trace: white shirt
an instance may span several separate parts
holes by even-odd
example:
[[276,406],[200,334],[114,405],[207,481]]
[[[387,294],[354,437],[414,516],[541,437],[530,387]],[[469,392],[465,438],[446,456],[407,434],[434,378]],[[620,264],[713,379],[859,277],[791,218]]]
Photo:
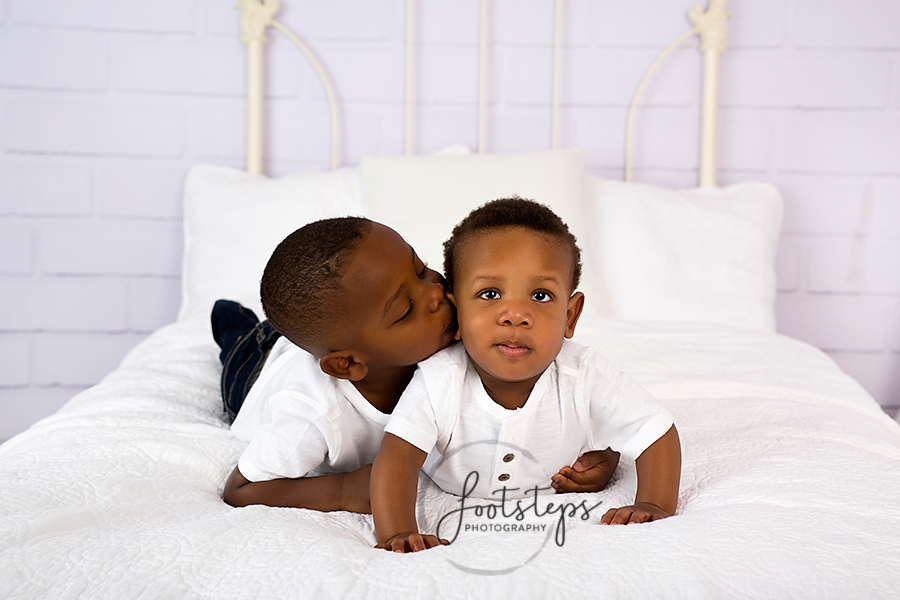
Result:
[[470,478],[466,491],[469,496],[500,499],[500,488],[507,487],[506,498],[521,498],[537,487],[544,493],[553,492],[549,480],[561,467],[572,464],[583,452],[611,448],[630,458],[636,458],[673,426],[672,417],[649,393],[590,348],[566,340],[557,358],[540,377],[523,407],[513,410],[504,409],[489,397],[462,344],[457,344],[422,362],[395,409],[385,430],[430,454],[423,468],[443,490],[462,496],[464,483],[473,471],[478,473],[477,486]]
[[250,443],[238,461],[238,468],[244,477],[253,482],[284,478],[297,478],[312,474],[349,472],[373,461],[380,446],[384,428],[390,416],[375,409],[349,381],[331,377],[321,372],[318,359],[281,337],[276,343],[257,380],[252,387],[231,427],[236,437]]

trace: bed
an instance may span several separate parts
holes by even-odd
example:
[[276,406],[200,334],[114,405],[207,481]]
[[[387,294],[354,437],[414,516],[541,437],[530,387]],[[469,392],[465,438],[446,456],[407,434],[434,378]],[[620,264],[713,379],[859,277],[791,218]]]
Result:
[[[185,187],[185,239],[182,307],[177,321],[157,331],[128,354],[119,368],[52,415],[0,446],[0,598],[197,598],[392,597],[791,598],[895,598],[900,591],[900,428],[861,387],[819,349],[775,332],[773,262],[781,219],[779,190],[760,181],[715,188],[715,71],[724,43],[725,1],[692,10],[693,34],[703,34],[704,78],[700,187],[680,191],[586,175],[580,150],[552,148],[544,152],[491,155],[456,146],[430,156],[367,157],[360,165],[268,178],[262,175],[262,43],[279,5],[275,1],[242,0],[249,69],[247,171],[204,164],[192,168]],[[682,439],[683,469],[677,514],[663,521],[623,527],[599,526],[604,507],[630,503],[636,483],[633,463],[623,460],[606,490],[590,494],[543,495],[514,509],[471,500],[466,507],[422,477],[417,514],[421,527],[454,540],[451,545],[408,556],[376,550],[371,516],[263,507],[232,508],[222,501],[222,487],[244,446],[227,427],[219,396],[220,365],[207,320],[216,297],[238,299],[257,309],[257,276],[274,243],[304,222],[332,215],[364,213],[394,226],[434,265],[446,230],[473,204],[510,192],[546,199],[574,227],[585,254],[585,309],[575,340],[594,347],[647,388],[673,413]]]

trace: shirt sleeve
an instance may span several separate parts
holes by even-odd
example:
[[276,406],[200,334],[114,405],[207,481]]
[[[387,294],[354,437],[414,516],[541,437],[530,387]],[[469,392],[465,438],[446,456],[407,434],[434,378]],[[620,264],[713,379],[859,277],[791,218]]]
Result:
[[427,388],[423,369],[419,367],[394,409],[385,431],[403,439],[427,454],[435,447],[440,429],[430,395]]
[[273,395],[269,400],[271,414],[264,424],[256,430],[248,446],[237,462],[242,475],[251,482],[303,477],[323,464],[329,456],[329,440],[334,438],[327,422],[303,397],[293,392],[285,391]]
[[605,359],[595,354],[589,365],[585,391],[589,403],[594,447],[599,448],[609,447],[632,459],[636,459],[651,445],[669,430],[673,424],[672,416],[655,398],[628,375],[616,369]]

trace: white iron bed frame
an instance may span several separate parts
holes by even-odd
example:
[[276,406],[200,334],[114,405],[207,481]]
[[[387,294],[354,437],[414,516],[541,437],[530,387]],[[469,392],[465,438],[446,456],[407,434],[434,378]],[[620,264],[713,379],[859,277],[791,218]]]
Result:
[[[730,16],[725,0],[710,0],[707,8],[698,5],[691,8],[687,15],[694,26],[680,36],[661,53],[644,74],[634,94],[629,111],[626,139],[625,162],[625,181],[630,181],[634,115],[643,90],[655,70],[672,50],[694,35],[700,36],[703,61],[700,132],[699,186],[714,186],[716,182],[716,146],[719,57],[724,50],[727,33],[727,20]],[[337,106],[332,86],[325,71],[311,49],[295,34],[274,18],[280,6],[279,0],[242,0],[238,6],[242,12],[241,22],[242,40],[247,48],[247,171],[252,174],[263,174],[264,90],[263,62],[267,28],[271,26],[285,34],[307,56],[322,82],[329,101],[331,117],[331,169],[339,167],[339,126]],[[412,155],[413,23],[414,0],[406,0],[405,23],[405,155]],[[486,89],[486,62],[487,0],[481,0],[480,7],[478,113],[478,153],[484,152]],[[556,149],[558,144],[559,102],[559,63],[561,36],[560,31],[562,0],[555,0],[554,17],[552,89],[551,148]]]

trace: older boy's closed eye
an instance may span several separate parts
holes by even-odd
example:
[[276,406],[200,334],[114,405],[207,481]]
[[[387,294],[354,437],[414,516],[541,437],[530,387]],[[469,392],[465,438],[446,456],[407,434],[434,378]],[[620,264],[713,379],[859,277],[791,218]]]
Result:
[[[314,222],[289,235],[275,250],[266,267],[261,284],[261,298],[271,327],[283,334],[246,396],[230,402],[238,413],[231,430],[249,444],[225,485],[224,500],[237,507],[252,504],[369,512],[369,471],[389,416],[419,362],[455,341],[455,309],[445,296],[442,276],[425,266],[413,250],[394,230],[366,219],[349,217]],[[592,455],[579,458],[594,470],[580,475],[591,485],[604,485],[615,465],[608,456]],[[227,395],[233,386],[222,387]]]
[[[605,513],[602,523],[633,523],[668,517],[675,511],[680,472],[680,445],[671,417],[642,388],[590,349],[570,342],[583,306],[585,296],[576,290],[580,274],[580,251],[564,223],[548,208],[533,202],[515,198],[491,202],[473,212],[455,228],[445,247],[445,270],[458,312],[458,333],[465,347],[453,346],[424,362],[394,412],[372,471],[372,505],[379,547],[401,552],[431,548],[418,533],[415,518],[416,473],[433,449],[426,471],[445,490],[462,496],[464,483],[471,472],[479,473],[478,483],[466,495],[491,498],[502,485],[512,498],[546,486],[547,474],[574,453],[608,446],[636,459],[639,480],[635,504]],[[521,449],[500,452],[500,447]]]

